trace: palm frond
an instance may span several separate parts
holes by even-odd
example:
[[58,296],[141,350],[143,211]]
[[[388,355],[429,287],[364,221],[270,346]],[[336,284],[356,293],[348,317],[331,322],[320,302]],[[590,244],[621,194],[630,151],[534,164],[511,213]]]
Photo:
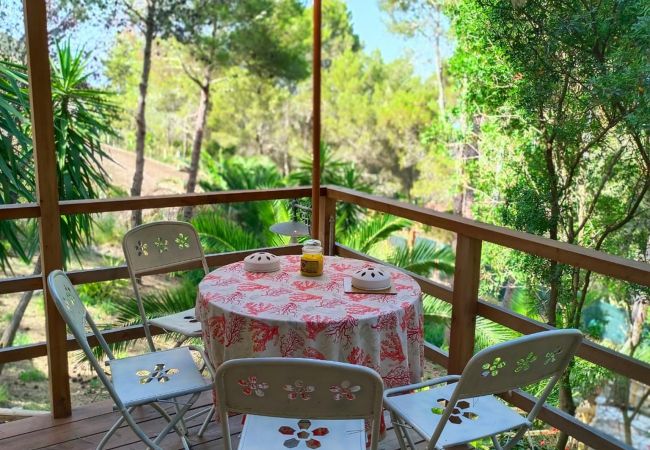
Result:
[[212,210],[208,210],[198,214],[192,219],[192,223],[198,232],[201,242],[206,253],[218,253],[259,248],[264,246],[256,234],[251,233],[243,229],[243,227],[231,220],[220,215],[218,211]]
[[[163,290],[142,296],[142,300],[146,314],[148,319],[159,317],[172,314],[195,307],[197,286],[190,282],[185,282],[178,287]],[[141,318],[136,301],[133,297],[115,304],[116,314],[116,321],[115,326],[128,326],[141,323]]]
[[425,239],[418,239],[411,249],[405,245],[397,248],[394,253],[390,256],[388,261],[392,264],[418,274],[425,276],[429,276],[435,271],[440,271],[447,275],[453,274],[454,270],[455,258],[453,250],[448,245],[440,245],[433,241]]
[[509,328],[479,316],[476,323],[475,344],[475,351],[478,351],[495,344],[515,339],[522,335]]
[[373,246],[389,238],[393,234],[409,227],[411,223],[409,220],[385,214],[375,214],[365,221],[360,223],[355,229],[347,230],[341,235],[340,240],[343,244],[367,254]]
[[525,289],[516,289],[511,298],[511,311],[521,314],[533,319],[538,320],[540,319],[538,304],[534,296],[533,296]]
[[451,304],[426,294],[423,297],[423,311],[425,319],[439,323],[447,323],[451,320],[452,308]]

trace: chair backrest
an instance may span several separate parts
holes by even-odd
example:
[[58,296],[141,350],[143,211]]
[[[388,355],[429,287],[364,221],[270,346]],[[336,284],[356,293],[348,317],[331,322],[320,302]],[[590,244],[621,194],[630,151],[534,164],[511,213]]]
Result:
[[161,221],[140,225],[128,231],[123,238],[123,250],[130,273],[137,276],[157,270],[166,269],[172,270],[185,264],[201,260],[206,275],[209,271],[197,232],[190,223],[174,221]]
[[530,422],[536,417],[551,391],[570,362],[582,340],[582,332],[573,329],[540,332],[489,347],[475,354],[466,365],[432,438],[438,439],[458,400],[474,397],[503,393],[547,379],[550,380],[527,417]]
[[51,272],[48,276],[48,286],[52,295],[55,305],[102,382],[120,409],[123,405],[113,388],[113,386],[93,352],[87,339],[86,326],[87,324],[91,331],[108,357],[112,360],[114,356],[104,338],[85,308],[74,287],[65,273],[59,270]]
[[152,351],[156,350],[150,331],[149,325],[137,282],[138,276],[166,269],[170,271],[183,267],[192,262],[200,261],[205,274],[209,274],[209,268],[197,232],[190,223],[174,221],[162,221],[140,225],[130,230],[125,234],[122,244],[125,257],[135,296],[149,346]]
[[376,449],[382,406],[383,383],[381,377],[374,370],[361,366],[337,362],[295,358],[251,358],[230,360],[222,364],[216,372],[216,389],[225,437],[229,436],[228,421],[228,411],[266,416],[306,419],[346,419],[363,418],[372,420],[371,449]]

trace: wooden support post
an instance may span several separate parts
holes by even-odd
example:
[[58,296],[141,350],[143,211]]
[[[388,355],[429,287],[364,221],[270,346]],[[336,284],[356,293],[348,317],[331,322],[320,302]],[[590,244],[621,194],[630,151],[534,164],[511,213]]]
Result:
[[320,219],[320,185],[321,181],[320,164],[321,116],[321,80],[322,32],[321,28],[322,14],[322,9],[321,0],[314,0],[313,9],[313,47],[312,76],[313,85],[312,106],[312,231],[312,238],[318,238]]
[[57,163],[54,136],[53,112],[47,29],[46,0],[23,0],[27,50],[32,131],[34,150],[37,201],[41,212],[39,223],[40,250],[42,265],[42,278],[46,309],[46,331],[51,409],[54,418],[71,416],[71,403],[66,342],[66,326],[51,298],[47,285],[47,275],[53,270],[62,268],[62,251],[57,177]]
[[473,354],[478,301],[478,293],[480,278],[481,247],[482,241],[458,234],[457,238],[455,268],[452,302],[452,313],[448,374],[460,374]]
[[318,234],[322,244],[325,255],[333,255],[334,251],[335,237],[336,213],[336,200],[325,196],[320,196],[320,209],[319,220],[320,222],[318,228],[319,232]]

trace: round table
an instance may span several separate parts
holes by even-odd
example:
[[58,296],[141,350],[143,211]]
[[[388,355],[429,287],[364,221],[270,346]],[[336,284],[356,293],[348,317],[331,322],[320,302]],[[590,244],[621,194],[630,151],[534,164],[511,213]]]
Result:
[[230,359],[267,356],[304,357],[354,363],[372,368],[380,374],[387,388],[421,381],[423,367],[423,313],[420,287],[413,278],[397,270],[386,268],[391,275],[396,294],[374,294],[344,293],[343,278],[361,268],[372,265],[364,261],[335,257],[325,257],[323,275],[319,277],[305,277],[300,274],[300,256],[281,256],[281,270],[270,273],[250,273],[244,270],[243,261],[224,266],[207,275],[200,284],[196,308],[197,316],[201,321],[206,352],[215,367]]

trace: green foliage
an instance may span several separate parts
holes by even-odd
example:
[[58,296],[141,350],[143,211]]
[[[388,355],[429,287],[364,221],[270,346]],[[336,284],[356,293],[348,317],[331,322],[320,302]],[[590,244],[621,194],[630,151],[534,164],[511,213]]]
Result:
[[244,229],[241,225],[232,220],[222,216],[216,212],[212,211],[203,211],[195,216],[192,220],[192,223],[197,230],[203,247],[206,253],[218,253],[259,248],[264,246],[257,235]]
[[252,0],[245,2],[230,2],[220,3],[209,0],[195,0],[186,4],[185,8],[177,8],[175,13],[179,20],[179,25],[169,29],[176,39],[188,47],[193,58],[203,65],[218,69],[225,67],[236,66],[244,67],[250,72],[263,77],[277,77],[289,80],[300,80],[308,75],[307,64],[304,56],[307,50],[303,43],[308,31],[300,22],[302,14],[302,4],[296,0]]
[[31,344],[33,342],[29,335],[30,334],[28,334],[24,332],[18,331],[15,337],[13,342],[13,346],[22,346]]
[[4,407],[9,406],[10,399],[8,386],[5,384],[0,384],[0,406]]
[[30,368],[32,369],[27,369],[20,372],[18,377],[20,381],[27,382],[41,382],[47,380],[47,376],[41,370],[34,368]]
[[454,271],[455,256],[453,250],[448,246],[439,244],[434,241],[426,239],[417,239],[412,248],[405,245],[398,247],[393,254],[389,257],[388,262],[392,264],[423,276],[429,276],[435,271],[439,271],[446,275],[452,275]]
[[[110,125],[118,110],[108,93],[88,87],[88,74],[82,52],[73,53],[69,44],[57,47],[56,60],[53,65],[52,86],[54,121],[54,135],[57,157],[58,187],[60,198],[66,200],[96,198],[109,186],[101,162],[107,156],[101,147],[101,141],[105,135],[116,133]],[[27,68],[0,60],[0,167],[1,203],[27,202],[35,200],[35,185],[30,132]],[[3,238],[0,247],[0,269],[6,271],[10,249],[23,259],[28,259],[36,249],[36,242],[33,236],[35,228],[29,225],[20,227],[20,223],[11,223],[2,221],[0,225],[0,232]],[[64,255],[67,260],[74,252],[78,257],[80,248],[90,242],[91,228],[91,219],[88,214],[62,215],[61,222]]]
[[[328,144],[321,141],[320,150],[320,162],[321,184],[341,186],[364,192],[371,192],[371,185],[365,181],[354,163],[344,161],[335,156],[332,147]],[[356,228],[363,213],[362,208],[351,203],[343,202],[337,202],[337,229],[345,231]],[[310,185],[312,177],[312,156],[306,156],[299,159],[297,168],[291,172],[288,178],[294,184],[302,186]]]
[[[428,295],[423,295],[423,306],[425,321],[425,335],[429,335],[434,337],[434,339],[440,339],[440,336],[444,336],[444,329],[448,329],[450,325],[452,309],[450,304],[441,300],[435,298]],[[499,324],[492,322],[482,317],[478,317],[476,325],[475,346],[475,352],[490,346],[520,337],[520,335],[512,330]]]
[[[186,282],[175,288],[166,290],[161,290],[151,294],[142,295],[143,304],[148,318],[153,318],[171,314],[189,309],[195,307],[197,288],[195,284]],[[117,313],[115,325],[126,326],[141,323],[141,318],[135,298],[124,299],[115,305]]]
[[76,288],[80,298],[85,305],[100,307],[104,313],[109,315],[114,313],[116,309],[115,305],[120,302],[123,297],[124,288],[129,285],[127,280],[112,280],[114,281],[80,284]]
[[372,216],[367,220],[361,223],[358,227],[344,231],[340,238],[340,242],[357,250],[364,253],[368,253],[376,244],[387,239],[394,233],[410,226],[411,222],[405,219],[399,218],[385,214],[378,213]]
[[[33,164],[31,160],[31,140],[29,134],[29,99],[24,87],[26,81],[24,67],[6,62],[0,62],[0,204],[9,204],[33,199]],[[16,221],[0,221],[0,235],[2,239],[0,246],[0,269],[7,272],[10,253],[13,249],[14,254],[24,260],[28,259],[29,250],[26,246],[23,232]]]

